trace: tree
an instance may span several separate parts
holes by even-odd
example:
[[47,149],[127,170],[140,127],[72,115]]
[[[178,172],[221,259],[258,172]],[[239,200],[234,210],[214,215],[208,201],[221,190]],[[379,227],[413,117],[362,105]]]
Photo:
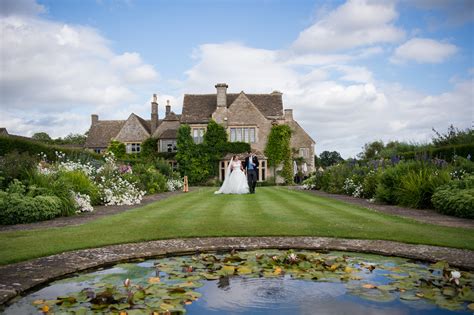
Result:
[[274,125],[271,129],[267,144],[265,150],[265,154],[268,158],[269,165],[275,168],[279,165],[283,164],[281,175],[287,184],[292,183],[293,181],[293,170],[291,150],[290,144],[292,129],[287,125]]
[[43,142],[48,143],[52,141],[51,137],[45,132],[40,132],[33,134],[32,139]]
[[331,151],[333,152],[328,151],[324,151],[320,154],[319,159],[319,164],[324,167],[326,167],[337,164],[343,161],[345,161],[337,151]]
[[177,140],[177,150],[176,159],[178,163],[180,172],[184,176],[190,176],[192,165],[192,158],[195,153],[196,149],[196,144],[195,144],[191,135],[191,129],[189,125],[184,124],[178,129]]
[[77,134],[69,133],[63,140],[63,142],[66,144],[84,144],[86,140],[87,136],[82,134]]
[[209,163],[211,163],[211,167],[210,170],[212,175],[216,176],[218,173],[218,163],[225,153],[227,146],[227,134],[225,128],[217,123],[213,120],[211,120],[207,127],[206,133],[204,134],[203,145],[206,152],[209,158]]
[[125,156],[126,152],[126,147],[124,143],[114,140],[112,141],[111,141],[107,149],[107,151],[112,152],[115,156],[117,158],[122,158]]
[[370,143],[366,143],[363,148],[364,151],[358,154],[358,157],[365,160],[368,160],[380,158],[380,154],[381,152],[385,147],[383,141],[379,140],[380,141],[374,141]]

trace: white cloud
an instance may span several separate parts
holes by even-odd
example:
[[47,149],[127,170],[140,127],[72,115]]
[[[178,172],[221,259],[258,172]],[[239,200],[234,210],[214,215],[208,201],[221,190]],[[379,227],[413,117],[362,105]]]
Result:
[[412,60],[421,63],[441,63],[458,51],[458,49],[455,45],[425,38],[413,38],[397,48],[391,59],[392,62],[399,63]]
[[396,27],[393,23],[398,16],[394,3],[390,1],[380,1],[350,0],[340,6],[308,28],[301,32],[293,45],[294,52],[303,53],[314,52],[312,53],[338,51],[344,49],[348,49],[380,43],[390,43],[400,41],[404,36],[404,31]]
[[[432,126],[443,131],[450,123],[463,128],[470,126],[474,96],[473,81],[463,81],[458,83],[453,90],[444,93],[430,95],[411,90],[398,84],[383,84],[375,80],[370,70],[361,66],[332,64],[320,66],[311,65],[309,71],[301,70],[302,63],[296,64],[280,58],[282,54],[274,51],[257,49],[233,43],[204,45],[195,51],[196,64],[188,72],[188,78],[182,85],[187,93],[215,93],[214,85],[218,82],[227,82],[231,93],[243,90],[248,93],[268,93],[276,89],[283,92],[285,108],[294,108],[294,116],[317,142],[316,149],[318,154],[324,150],[337,150],[346,157],[353,156],[360,152],[363,144],[380,138],[385,141],[394,140],[416,141],[425,142],[430,140],[432,135]],[[337,80],[330,80],[334,71],[340,74]]]

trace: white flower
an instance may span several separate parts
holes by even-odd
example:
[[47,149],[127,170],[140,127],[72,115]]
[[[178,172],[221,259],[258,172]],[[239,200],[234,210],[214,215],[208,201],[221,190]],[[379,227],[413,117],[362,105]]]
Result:
[[451,279],[450,277],[449,281],[453,281],[456,285],[459,285],[459,280],[461,276],[461,273],[458,271],[451,271]]
[[288,255],[288,259],[292,262],[296,262],[298,258],[297,257],[295,253],[290,253],[292,254]]

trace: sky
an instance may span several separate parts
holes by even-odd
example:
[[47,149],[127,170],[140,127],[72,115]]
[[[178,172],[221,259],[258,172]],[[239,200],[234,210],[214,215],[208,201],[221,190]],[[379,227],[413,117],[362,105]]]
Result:
[[165,101],[169,99],[173,111],[181,113],[183,94],[215,93],[215,83],[229,84],[228,92],[267,93],[277,90],[283,93],[284,107],[293,109],[295,118],[316,142],[316,155],[325,150],[340,152],[344,158],[357,156],[366,142],[395,140],[417,143],[428,143],[434,134],[432,130],[446,131],[451,124],[460,129],[473,128],[474,122],[474,0],[350,0],[346,1],[266,0],[1,0],[0,5],[1,66],[0,85],[0,127],[6,127],[9,133],[30,136],[37,132],[46,132],[53,137],[63,137],[70,133],[84,133],[90,128],[90,114],[98,114],[101,119],[125,119],[133,112],[149,120],[151,94],[158,93],[159,115],[163,118]]

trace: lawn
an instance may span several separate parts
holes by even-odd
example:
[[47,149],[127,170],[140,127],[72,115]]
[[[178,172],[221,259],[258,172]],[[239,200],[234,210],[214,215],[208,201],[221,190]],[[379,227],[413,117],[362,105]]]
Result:
[[135,209],[77,226],[0,233],[0,265],[71,250],[103,246],[112,244],[127,243],[170,238],[225,236],[316,236],[388,240],[462,248],[474,250],[474,230],[436,226],[394,216],[382,214],[368,209],[298,191],[289,190],[283,187],[260,187],[255,195],[213,195],[214,188],[203,188],[186,194],[182,194]]

